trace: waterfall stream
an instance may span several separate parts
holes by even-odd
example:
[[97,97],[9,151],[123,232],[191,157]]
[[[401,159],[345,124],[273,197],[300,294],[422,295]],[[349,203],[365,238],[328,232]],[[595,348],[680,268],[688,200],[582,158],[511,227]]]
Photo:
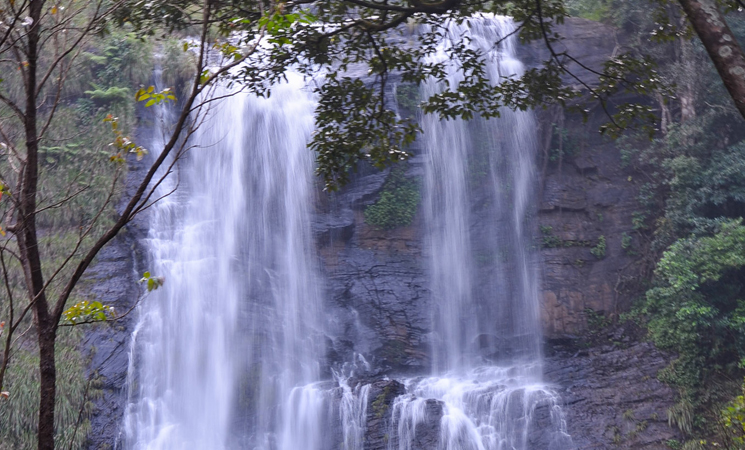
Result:
[[[432,377],[405,380],[407,394],[396,399],[388,449],[409,450],[416,448],[416,426],[428,422],[426,405],[433,400],[441,402],[440,447],[445,450],[552,449],[570,448],[571,441],[562,418],[559,399],[542,382],[541,336],[538,311],[539,287],[538,264],[533,250],[532,217],[536,207],[534,159],[536,125],[532,113],[503,109],[499,119],[450,120],[442,122],[431,114],[421,118],[427,159],[424,192],[431,290],[435,302]],[[464,36],[486,56],[488,76],[497,84],[503,76],[522,75],[523,67],[515,55],[516,38],[505,39],[498,47],[493,44],[514,31],[514,25],[508,17],[473,17],[462,25],[452,24],[435,60],[444,62],[448,45]],[[443,88],[431,81],[421,88],[422,98],[428,98]],[[455,86],[462,80],[462,74],[451,66],[448,85]]]
[[[317,265],[310,225],[314,201],[313,156],[305,147],[312,131],[314,105],[301,77],[289,73],[288,82],[276,87],[267,100],[239,92],[212,104],[210,114],[190,141],[193,147],[177,167],[177,175],[158,189],[161,196],[176,189],[153,207],[148,238],[149,271],[166,279],[164,286],[143,298],[132,342],[123,444],[129,450],[214,449],[299,450],[364,450],[371,385],[355,380],[353,370],[324,367],[323,285]],[[424,155],[427,159],[423,190],[426,253],[433,303],[432,372],[426,377],[403,379],[407,393],[396,398],[390,408],[385,439],[389,450],[434,450],[417,443],[422,424],[436,420],[440,450],[560,449],[571,448],[558,398],[542,381],[541,337],[538,313],[539,275],[533,244],[535,122],[532,113],[504,110],[501,119],[441,122],[432,116],[422,117]],[[468,27],[451,25],[452,36],[466,34],[487,56],[491,80],[524,70],[515,56],[515,38],[508,38],[497,48],[492,44],[515,29],[507,18],[474,17]],[[423,97],[438,92],[442,87],[434,83],[422,87]],[[360,354],[350,364],[369,365]],[[334,372],[334,380],[322,380],[322,373]],[[460,81],[453,70],[451,85]],[[435,406],[441,417],[430,417]]]
[[[301,77],[290,75],[289,82],[275,88],[270,99],[261,99],[239,92],[216,103],[192,140],[194,146],[178,168],[179,190],[158,203],[153,212],[147,244],[150,253],[151,273],[166,277],[165,285],[143,300],[140,320],[134,335],[129,387],[131,398],[125,420],[126,443],[130,449],[213,449],[234,448],[236,439],[251,439],[249,448],[312,449],[321,448],[324,394],[312,384],[318,381],[323,342],[320,326],[321,293],[308,226],[314,191],[312,157],[306,146],[312,127],[313,103]],[[172,185],[160,188],[163,193],[173,189]]]

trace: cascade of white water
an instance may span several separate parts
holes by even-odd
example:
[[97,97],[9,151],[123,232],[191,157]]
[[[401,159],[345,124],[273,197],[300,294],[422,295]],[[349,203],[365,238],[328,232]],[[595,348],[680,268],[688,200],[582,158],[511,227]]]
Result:
[[[154,207],[148,240],[151,273],[164,276],[167,283],[143,301],[133,341],[129,384],[130,398],[125,419],[125,445],[132,450],[208,449],[297,450],[363,450],[370,386],[355,380],[351,372],[336,376],[337,385],[321,382],[319,365],[323,358],[320,288],[311,250],[310,209],[313,202],[312,155],[305,146],[312,129],[313,102],[303,90],[303,80],[291,74],[288,82],[275,88],[269,100],[238,93],[214,103],[209,117],[190,141],[194,147],[179,165],[176,178],[160,187],[161,195],[180,185],[176,195],[167,196]],[[531,113],[504,110],[501,119],[441,122],[431,115],[422,118],[424,152],[428,160],[424,185],[424,214],[432,293],[434,300],[433,376],[405,381],[407,393],[394,401],[388,437],[389,450],[420,450],[416,435],[433,411],[439,411],[440,450],[563,449],[571,446],[556,395],[542,383],[537,265],[531,249],[535,177],[533,171],[535,121]],[[495,48],[493,43],[515,30],[509,19],[496,17],[471,18],[469,26],[451,25],[452,37],[466,35],[486,56],[491,80],[523,72],[511,37]],[[423,97],[438,92],[442,87],[434,83],[423,86]],[[452,87],[461,80],[454,69],[448,81]],[[445,58],[447,40],[438,57]]]
[[[428,159],[424,185],[424,209],[430,265],[431,288],[434,305],[433,377],[407,380],[407,393],[394,402],[389,445],[390,450],[416,450],[417,427],[428,421],[427,402],[440,401],[442,414],[439,423],[441,448],[446,450],[555,449],[568,448],[572,445],[561,416],[559,400],[542,381],[541,337],[538,313],[538,267],[533,252],[531,216],[535,207],[534,144],[535,122],[531,112],[517,112],[504,109],[499,119],[450,120],[443,123],[431,115],[422,118],[425,155]],[[522,74],[524,69],[515,56],[515,38],[505,38],[498,47],[493,44],[515,31],[510,18],[483,16],[471,18],[464,24],[452,24],[436,58],[445,62],[448,45],[464,36],[485,56],[488,74],[494,84],[503,77]],[[426,98],[442,90],[441,84],[432,82],[422,87],[422,97]],[[463,78],[452,66],[448,86],[456,86]]]
[[345,450],[364,450],[364,441],[367,423],[368,399],[371,386],[353,381],[359,371],[365,372],[371,369],[370,365],[362,355],[355,353],[351,361],[346,363],[341,367],[339,372],[334,371],[334,377],[341,395],[338,401],[338,421],[341,431],[341,438],[340,449]]
[[238,92],[210,105],[212,111],[189,143],[193,146],[170,183],[159,188],[164,194],[180,183],[177,194],[166,197],[155,206],[147,240],[152,274],[165,276],[165,285],[143,300],[133,345],[130,375],[130,399],[125,418],[125,443],[129,449],[222,449],[234,447],[238,438],[243,448],[293,450],[321,448],[327,396],[312,384],[318,381],[324,339],[320,338],[320,289],[310,246],[309,209],[313,203],[312,155],[306,146],[312,127],[313,100],[304,91],[303,78],[290,74],[288,82],[276,87],[268,100]]
[[340,422],[343,435],[342,438],[342,450],[364,450],[364,435],[366,428],[368,399],[370,388],[370,384],[360,385],[353,388],[349,385],[348,379],[339,379],[339,385],[342,390],[342,397],[340,401]]
[[[422,124],[426,155],[429,159],[425,179],[425,213],[430,253],[431,288],[438,310],[435,317],[435,330],[438,338],[433,355],[435,372],[469,368],[499,359],[498,353],[508,347],[532,364],[540,359],[540,333],[537,308],[538,284],[537,266],[530,251],[531,241],[530,219],[534,186],[533,164],[536,126],[532,112],[517,112],[504,109],[498,119],[451,120],[443,122],[433,115],[423,116]],[[486,54],[487,73],[495,84],[508,75],[521,75],[523,68],[514,53],[514,39],[507,39],[497,48],[493,43],[515,31],[511,19],[503,17],[477,17],[470,19],[469,25],[450,25],[449,38],[457,39],[466,34],[472,45]],[[422,88],[424,99],[439,92],[443,86],[431,81]],[[453,67],[447,81],[453,87],[462,80],[462,74]],[[477,217],[473,211],[472,198],[475,194],[485,197]],[[448,39],[442,45],[438,58],[444,61],[448,44]]]

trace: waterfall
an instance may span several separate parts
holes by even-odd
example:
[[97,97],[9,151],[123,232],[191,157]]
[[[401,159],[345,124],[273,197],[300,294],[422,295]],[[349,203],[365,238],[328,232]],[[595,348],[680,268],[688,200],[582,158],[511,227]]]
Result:
[[[146,245],[150,254],[150,272],[165,277],[165,285],[143,299],[133,340],[129,384],[130,399],[125,416],[125,447],[136,450],[255,448],[289,450],[322,448],[324,411],[328,408],[326,391],[317,386],[324,341],[320,324],[321,296],[308,223],[314,195],[313,162],[306,145],[313,127],[313,102],[301,77],[290,74],[288,82],[276,87],[268,100],[238,92],[210,104],[207,118],[189,142],[191,149],[178,165],[177,172],[158,192],[167,193],[178,185],[178,190],[154,206]],[[214,98],[228,94],[226,90],[213,93]]]
[[[533,247],[535,121],[531,112],[501,111],[501,118],[440,121],[434,116],[421,117],[425,164],[423,213],[430,288],[433,297],[432,370],[429,376],[404,379],[405,392],[390,405],[379,405],[373,417],[369,400],[377,375],[360,353],[341,367],[321,367],[325,360],[322,290],[310,228],[314,199],[313,156],[306,146],[313,127],[313,102],[300,76],[290,73],[287,82],[275,87],[268,99],[218,88],[209,104],[209,113],[188,143],[190,151],[175,163],[175,174],[157,190],[164,198],[151,209],[150,230],[145,243],[149,253],[148,271],[165,279],[165,285],[142,298],[132,342],[123,446],[128,450],[227,449],[276,450],[365,450],[367,419],[388,427],[383,439],[389,450],[494,450],[565,449],[571,447],[558,398],[542,380],[538,262]],[[487,56],[487,70],[493,82],[523,72],[511,37],[494,48],[495,42],[515,31],[510,19],[482,16],[449,28],[451,40],[464,35]],[[442,86],[432,81],[421,88],[424,98],[440,91]],[[447,80],[454,87],[461,79],[454,69]],[[434,59],[445,59],[447,38]],[[437,431],[421,441],[422,430]],[[163,143],[155,140],[149,148],[157,149]],[[334,380],[321,379],[332,371]]]
[[[542,381],[541,335],[538,312],[539,278],[536,257],[533,251],[533,218],[535,207],[534,143],[536,126],[532,112],[516,112],[504,108],[499,119],[450,120],[442,121],[431,115],[421,117],[426,161],[424,187],[424,215],[429,253],[431,289],[434,304],[433,375],[427,378],[406,380],[406,393],[394,402],[389,450],[411,450],[417,448],[417,427],[433,419],[427,405],[440,404],[440,448],[448,450],[555,449],[570,448],[571,441],[562,418],[559,399]],[[507,75],[521,75],[524,69],[515,55],[516,38],[506,38],[498,47],[493,44],[514,31],[512,20],[502,17],[482,16],[468,19],[465,24],[451,24],[446,37],[433,61],[444,61],[450,43],[464,36],[485,55],[488,75],[494,84]],[[420,88],[423,99],[439,92],[443,85],[433,81]],[[451,65],[447,82],[452,88],[462,80],[462,75]]]
[[[540,361],[540,329],[538,321],[538,268],[531,250],[531,217],[535,196],[534,157],[536,124],[532,112],[518,112],[502,109],[500,118],[489,120],[478,118],[471,121],[455,120],[441,121],[434,115],[423,116],[422,123],[426,155],[429,159],[425,179],[425,218],[430,259],[431,290],[438,308],[434,324],[438,339],[433,352],[435,371],[450,371],[517,356],[500,354],[507,350],[532,363]],[[496,84],[505,76],[522,74],[523,66],[515,56],[514,39],[507,39],[497,48],[493,43],[515,30],[511,20],[504,17],[478,17],[469,19],[469,25],[450,25],[448,38],[456,39],[465,34],[473,46],[485,53],[489,78]],[[426,98],[441,91],[441,85],[433,81],[423,86],[422,97]],[[456,87],[463,75],[452,67],[447,82]],[[444,61],[449,40],[445,40],[436,58]],[[480,210],[473,213],[475,202]]]

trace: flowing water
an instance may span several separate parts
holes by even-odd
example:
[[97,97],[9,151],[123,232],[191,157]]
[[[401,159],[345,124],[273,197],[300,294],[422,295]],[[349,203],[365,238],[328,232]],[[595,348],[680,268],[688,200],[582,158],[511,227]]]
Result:
[[[154,207],[147,242],[153,275],[165,276],[165,285],[142,300],[141,317],[134,335],[129,387],[131,399],[125,419],[126,446],[132,449],[205,449],[244,448],[313,449],[322,446],[326,391],[316,386],[324,340],[320,336],[321,289],[312,256],[309,217],[315,191],[311,154],[306,147],[312,128],[313,103],[300,77],[291,76],[289,82],[276,88],[269,100],[239,93],[212,104],[212,111],[191,141],[196,144],[181,163],[170,185],[160,187],[163,194],[179,183],[178,193],[167,197]],[[251,442],[235,444],[236,438]]]
[[[417,428],[432,420],[430,404],[439,404],[441,413],[439,448],[450,450],[545,449],[571,448],[571,439],[566,433],[558,398],[542,381],[541,337],[538,312],[538,263],[532,250],[536,183],[534,169],[536,123],[531,112],[516,112],[504,109],[499,119],[451,120],[443,122],[432,116],[422,117],[427,164],[424,186],[424,210],[429,252],[431,289],[434,303],[433,373],[431,377],[406,380],[407,393],[395,401],[388,449],[409,450],[417,448]],[[488,75],[494,84],[506,76],[522,74],[524,69],[515,55],[515,39],[505,39],[498,47],[493,44],[514,31],[514,24],[506,17],[477,17],[462,25],[450,25],[448,39],[456,40],[463,36],[486,55]],[[422,86],[422,97],[427,98],[443,88],[433,82]],[[463,76],[451,67],[448,84],[455,87]],[[445,60],[449,41],[445,40],[435,60]]]
[[[147,244],[151,273],[165,277],[165,285],[143,299],[132,345],[124,444],[130,450],[211,449],[300,450],[364,450],[370,386],[354,381],[354,368],[368,364],[360,354],[329,381],[321,381],[323,356],[322,289],[316,268],[310,226],[314,189],[312,155],[305,146],[312,131],[313,103],[300,78],[290,75],[288,82],[274,89],[270,100],[239,93],[213,103],[207,119],[190,141],[195,146],[177,165],[175,178],[158,189],[161,196],[179,186],[153,208]],[[534,159],[535,122],[531,113],[504,111],[500,119],[441,122],[430,116],[422,117],[427,164],[423,196],[431,291],[434,299],[432,369],[430,376],[404,380],[407,391],[392,404],[386,437],[390,450],[434,450],[420,443],[422,427],[434,421],[438,430],[436,448],[445,450],[562,449],[571,446],[557,397],[542,381],[538,301],[538,265],[532,249],[535,188]],[[473,18],[469,27],[452,25],[451,36],[467,35],[488,57],[488,70],[492,80],[524,70],[514,54],[514,38],[494,48],[493,43],[515,29],[507,18]],[[438,92],[442,86],[433,83],[422,87],[423,97]],[[451,85],[460,80],[453,70]]]

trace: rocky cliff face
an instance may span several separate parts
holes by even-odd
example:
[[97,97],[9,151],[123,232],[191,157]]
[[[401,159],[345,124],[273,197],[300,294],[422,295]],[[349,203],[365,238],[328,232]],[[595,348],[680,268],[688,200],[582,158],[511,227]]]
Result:
[[[600,344],[580,348],[580,337],[590,329],[595,332],[629,307],[632,296],[640,291],[633,283],[642,270],[638,255],[642,246],[636,215],[639,175],[624,167],[621,150],[596,131],[608,118],[596,111],[588,122],[552,108],[539,113],[540,137],[538,164],[541,170],[536,233],[543,264],[541,318],[549,355],[545,363],[546,381],[554,383],[565,404],[567,427],[578,448],[628,448],[663,449],[666,441],[680,436],[667,425],[667,409],[674,403],[675,393],[656,379],[657,372],[668,364],[670,357],[616,329]],[[373,383],[368,414],[367,449],[384,449],[380,436],[386,434],[386,417],[380,414],[382,406],[391,407],[385,392],[403,389],[396,381],[381,381],[378,376],[390,373],[422,373],[428,366],[428,336],[432,329],[431,301],[426,282],[426,249],[422,244],[422,222],[416,221],[410,226],[381,231],[365,223],[364,210],[378,199],[389,172],[361,171],[350,186],[321,205],[315,227],[323,266],[326,271],[330,302],[340,311],[332,316],[337,336],[330,336],[330,364],[340,363],[358,352],[366,356],[374,369],[367,381]],[[592,68],[599,68],[606,57],[621,48],[614,30],[593,22],[571,20],[558,30],[568,37],[561,49],[585,59]],[[443,407],[433,400],[429,419],[416,439],[424,449],[438,432],[438,419]],[[413,178],[422,174],[422,163],[420,155],[409,162],[406,175]],[[527,47],[527,59],[534,64],[547,56],[541,48]],[[479,199],[478,186],[473,189],[471,208],[478,223]],[[580,78],[592,84],[593,80],[586,72]],[[540,449],[540,437],[537,433],[532,439]]]
[[667,443],[672,439],[681,440],[681,433],[668,425],[667,410],[673,405],[677,393],[656,378],[658,372],[669,364],[669,356],[656,350],[652,344],[645,342],[634,342],[632,338],[626,335],[623,326],[603,333],[604,343],[580,349],[575,345],[557,344],[549,346],[545,363],[545,381],[554,385],[564,404],[563,408],[568,431],[577,449],[616,448],[658,450],[669,449]]
[[[538,210],[539,236],[543,261],[543,297],[541,315],[545,337],[551,338],[576,335],[587,329],[588,321],[600,317],[617,315],[628,308],[633,295],[639,292],[632,282],[643,271],[638,256],[643,237],[637,231],[639,224],[636,216],[639,174],[625,168],[621,152],[612,141],[598,133],[599,127],[610,120],[596,103],[588,101],[592,108],[586,122],[577,114],[567,114],[559,108],[540,111],[541,136],[540,161],[542,176]],[[624,37],[614,28],[595,22],[573,18],[555,30],[565,38],[556,48],[556,52],[565,52],[594,70],[599,70],[608,57],[624,51]],[[549,57],[545,46],[534,43],[524,49],[529,64],[536,64]],[[569,61],[567,68],[583,82],[593,86],[597,76]],[[565,83],[584,91],[579,81],[571,76],[565,76]]]
[[[545,364],[546,381],[555,385],[564,403],[567,426],[577,448],[618,448],[665,449],[665,441],[680,437],[667,423],[667,409],[674,404],[675,393],[656,379],[657,372],[668,364],[670,357],[618,329],[609,329],[600,344],[583,344],[577,337],[590,329],[597,334],[608,323],[607,316],[625,310],[629,300],[624,285],[635,273],[637,237],[633,230],[636,190],[634,176],[622,167],[620,151],[595,133],[591,123],[583,126],[565,119],[564,126],[580,134],[575,147],[560,159],[551,160],[552,146],[547,146],[540,206],[538,239],[544,264],[542,318],[549,344]],[[321,207],[315,227],[321,256],[327,275],[330,302],[338,312],[329,315],[338,334],[330,337],[330,364],[340,364],[359,352],[366,356],[374,369],[363,382],[372,384],[368,412],[367,450],[384,449],[390,418],[387,414],[394,396],[385,393],[404,391],[399,382],[381,380],[381,374],[422,373],[428,368],[428,335],[431,331],[431,301],[426,282],[421,223],[386,231],[378,230],[364,222],[364,208],[377,200],[388,172],[360,173],[353,184]],[[427,422],[418,431],[416,448],[428,449],[439,434],[439,419],[443,406],[433,399]],[[414,178],[421,170],[420,159],[410,161],[407,173]],[[540,434],[536,432],[534,442],[540,449]],[[543,129],[554,128],[544,120]]]
[[596,131],[605,118],[600,116],[584,125],[579,117],[566,117],[559,111],[550,123],[546,119],[551,114],[544,114],[544,132],[553,136],[544,140],[543,156],[543,181],[538,213],[540,246],[543,257],[543,297],[541,316],[545,335],[550,338],[579,334],[587,329],[588,321],[608,316],[615,316],[628,309],[632,294],[639,293],[631,283],[640,272],[639,252],[643,237],[637,230],[639,223],[636,215],[639,175],[624,167],[621,151]]
[[[545,364],[546,381],[555,385],[563,400],[568,430],[578,448],[623,448],[662,449],[666,440],[677,436],[667,425],[666,409],[673,404],[674,393],[656,380],[656,372],[667,364],[669,359],[646,343],[637,343],[617,328],[599,345],[582,348],[574,337],[606,323],[604,317],[624,311],[634,290],[629,282],[640,270],[636,254],[641,244],[634,228],[638,176],[623,167],[620,151],[595,131],[605,118],[594,112],[589,123],[550,108],[540,114],[538,165],[541,171],[536,235],[543,262],[541,315],[544,332],[550,343]],[[390,374],[421,374],[429,371],[432,327],[431,298],[427,283],[423,225],[418,214],[410,225],[383,231],[366,223],[364,210],[379,199],[390,172],[361,167],[350,185],[334,196],[320,193],[313,228],[327,290],[327,371],[363,355],[371,367],[357,382],[371,385],[367,414],[366,450],[386,449],[393,399],[404,392],[403,385],[386,377]],[[101,376],[104,392],[92,421],[90,449],[113,447],[122,422],[129,341],[133,323],[130,319],[119,327],[91,331],[88,344],[97,349],[91,365]],[[90,277],[97,279],[96,293],[119,310],[126,310],[138,296],[132,256],[144,226],[136,223],[104,252]],[[559,30],[568,36],[565,49],[596,67],[619,46],[614,31],[593,22],[571,20]],[[418,429],[414,448],[434,449],[438,438],[442,405],[433,399],[427,406],[428,422]],[[423,155],[414,147],[416,157],[405,164],[405,177],[415,181],[423,176]],[[534,65],[547,56],[540,46],[525,48],[526,60]],[[537,448],[542,448],[538,431],[532,439]],[[479,195],[475,195],[472,208],[478,210]],[[481,269],[488,270],[488,260]]]
[[[331,341],[332,362],[351,361],[353,352],[365,355],[377,372],[402,371],[425,371],[429,364],[427,335],[431,332],[430,298],[424,273],[421,229],[416,218],[413,225],[389,230],[376,229],[365,222],[364,209],[377,200],[389,171],[358,174],[352,185],[338,194],[328,198],[319,213],[315,228],[331,306],[337,311],[329,315],[330,329],[337,333]],[[416,177],[420,170],[420,161],[416,158],[408,164],[407,177]]]

